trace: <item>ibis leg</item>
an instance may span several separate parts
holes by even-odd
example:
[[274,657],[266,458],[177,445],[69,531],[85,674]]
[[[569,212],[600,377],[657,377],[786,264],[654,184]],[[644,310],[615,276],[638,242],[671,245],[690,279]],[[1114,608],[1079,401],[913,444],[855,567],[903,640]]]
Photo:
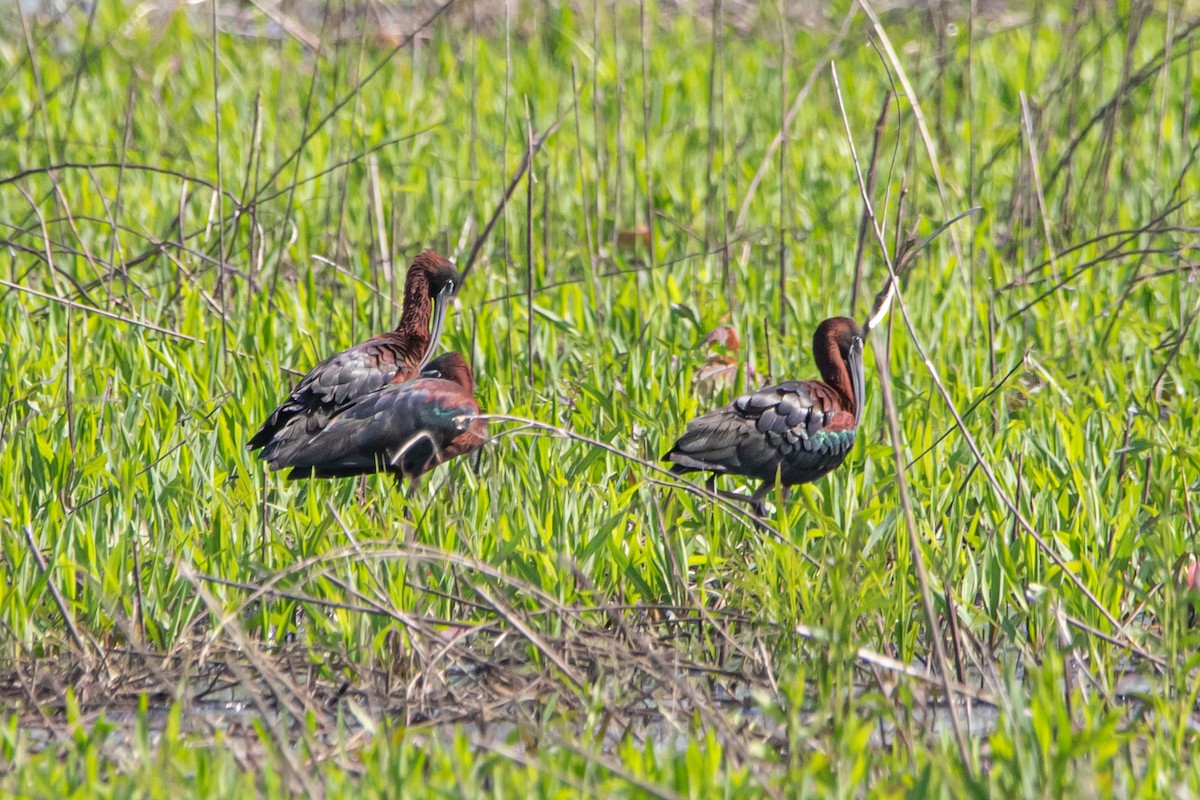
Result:
[[765,499],[773,487],[773,483],[764,482],[754,493],[749,500],[753,503],[754,512],[758,517],[766,519],[767,515]]
[[767,513],[764,499],[766,492],[760,490],[749,496],[722,490],[717,490],[716,494],[720,497],[727,500],[736,502],[749,504],[754,515],[761,518],[767,518]]

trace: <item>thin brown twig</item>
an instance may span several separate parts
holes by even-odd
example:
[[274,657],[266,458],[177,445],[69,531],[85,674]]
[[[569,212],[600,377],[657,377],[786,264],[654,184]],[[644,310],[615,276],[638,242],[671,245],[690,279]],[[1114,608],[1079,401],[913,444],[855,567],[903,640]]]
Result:
[[[855,658],[865,664],[874,666],[939,687],[944,686],[943,676],[936,676],[909,664],[865,647],[860,647],[855,650]],[[968,685],[952,682],[954,693],[970,698],[974,701],[998,707],[997,697]],[[802,638],[815,642],[824,643],[830,638],[826,632],[803,624],[796,624],[793,631]]]
[[548,434],[556,438],[568,439],[604,450],[676,481],[672,482],[650,479],[651,482],[678,489],[682,489],[720,504],[735,515],[743,517],[781,543],[791,547],[808,560],[813,560],[798,544],[756,515],[742,509],[719,493],[710,492],[702,486],[679,480],[677,475],[664,467],[621,450],[614,446],[552,424],[516,416],[497,414],[481,414],[473,418],[481,420],[519,423],[521,427],[492,435],[493,439],[506,435]]
[[[923,363],[980,467],[997,497],[1015,517],[1025,532],[1033,538],[1037,545],[1054,563],[1087,600],[1128,642],[1128,646],[1140,656],[1149,660],[1154,659],[1135,643],[1130,632],[1100,601],[1024,516],[1004,490],[991,466],[984,457],[973,436],[966,426],[937,370],[917,336],[915,328],[904,304],[902,294],[897,286],[894,297],[910,337]],[[891,265],[890,260],[885,259],[890,271]]]
[[530,391],[534,390],[534,364],[533,351],[535,326],[533,301],[535,273],[534,256],[534,187],[536,176],[534,164],[534,137],[528,96],[525,97],[525,106],[527,149],[524,158],[527,168],[525,177],[526,191],[525,262],[526,271],[525,294],[527,319],[526,344],[527,376]]
[[474,242],[460,273],[464,282],[471,271],[478,255],[496,223],[500,219],[509,200],[530,165],[530,158],[537,153],[553,133],[557,130],[562,118],[558,119],[536,139],[510,180],[490,219]]
[[771,165],[776,151],[782,144],[784,137],[802,108],[805,100],[819,76],[830,62],[851,30],[852,23],[857,15],[857,4],[851,4],[836,35],[816,63],[798,92],[784,119],[784,124],[768,146],[758,167],[748,186],[731,235],[736,235],[743,227],[747,219],[750,205],[760,184]]
[[41,574],[45,578],[47,588],[58,609],[72,641],[78,649],[81,657],[86,657],[89,651],[77,627],[66,603],[56,584],[50,575],[49,568],[34,538],[30,525],[24,525],[22,529],[27,546],[35,561]]
[[[871,153],[867,175],[867,190],[869,194],[875,191],[879,147],[893,96],[889,91],[885,96],[875,126]],[[860,218],[859,228],[857,236],[850,306],[852,317],[857,307],[857,303],[860,285],[868,222],[865,207]]]
[[578,690],[584,689],[584,677],[568,663],[560,653],[543,640],[541,636],[524,622],[521,617],[505,604],[493,597],[479,585],[471,584],[470,588],[502,618],[520,632],[523,637],[540,652],[553,662],[572,685]]
[[[303,702],[303,696],[282,673],[271,669],[259,647],[235,621],[227,625],[236,646],[244,653],[259,675],[270,689],[275,701],[295,719],[302,721],[309,712],[321,720],[327,716],[311,702]],[[242,689],[258,709],[263,724],[271,731],[284,765],[294,780],[303,786],[308,797],[320,798],[324,794],[303,766],[290,743],[277,714],[272,713],[271,704],[262,693],[254,689],[255,683],[241,664],[231,660],[228,665],[238,679]],[[211,615],[217,616],[221,605],[200,582],[190,564],[177,560],[176,566],[179,573],[191,584]],[[301,734],[311,746],[311,737],[307,734],[305,725],[300,725]],[[303,709],[290,701],[302,700]]]
[[204,340],[162,327],[123,316],[97,308],[52,295],[24,286],[0,279],[0,286],[22,292],[72,308],[127,324],[143,328],[181,340],[202,343]]
[[[950,718],[963,767],[969,774],[973,774],[974,768],[959,715],[948,661],[932,596],[904,471],[904,460],[899,423],[891,393],[887,356],[877,359],[877,367],[896,469],[896,481],[906,525],[911,553],[929,629],[929,637],[947,697]],[[830,65],[834,89],[850,149],[858,184],[865,207],[865,212],[877,234],[887,263],[891,288],[898,294],[894,269],[876,221],[869,194],[859,163],[837,76],[836,63]]]
[[[944,181],[941,174],[940,163],[935,146],[919,102],[918,96],[889,38],[869,0],[857,0],[868,17],[890,63],[903,88],[926,151],[938,191],[943,213],[950,214],[950,205]],[[958,262],[967,270],[967,262],[963,259],[962,248],[955,230],[951,228],[950,235]]]
[[[651,149],[651,136],[649,72],[648,58],[649,36],[649,21],[646,11],[646,0],[641,0],[640,7],[642,95],[643,117],[643,139],[645,167],[647,225],[649,240],[646,248],[649,266],[652,270],[655,265],[656,224],[653,173],[652,167],[653,155]],[[640,297],[642,292],[638,292],[635,296]]]

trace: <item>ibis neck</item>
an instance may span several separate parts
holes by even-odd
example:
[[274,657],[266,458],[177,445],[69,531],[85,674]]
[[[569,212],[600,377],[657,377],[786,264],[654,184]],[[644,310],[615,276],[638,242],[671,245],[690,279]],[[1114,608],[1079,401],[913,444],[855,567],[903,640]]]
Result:
[[413,345],[416,353],[423,353],[428,344],[432,305],[430,296],[428,276],[425,270],[418,267],[409,269],[406,277],[402,315],[395,331],[404,335]]
[[856,406],[855,389],[850,370],[850,366],[835,343],[830,341],[824,347],[818,348],[815,354],[815,359],[823,381],[836,391],[844,406],[845,410],[851,413],[857,418],[859,410]]

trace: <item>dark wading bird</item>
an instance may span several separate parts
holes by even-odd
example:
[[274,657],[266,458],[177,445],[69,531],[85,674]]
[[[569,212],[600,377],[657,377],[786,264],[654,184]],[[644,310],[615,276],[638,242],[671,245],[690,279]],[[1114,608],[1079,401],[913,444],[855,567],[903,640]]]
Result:
[[722,493],[727,497],[751,501],[758,516],[765,516],[764,499],[778,479],[786,495],[787,487],[814,481],[838,467],[853,448],[864,397],[863,348],[864,334],[853,320],[837,316],[821,323],[814,334],[813,351],[823,381],[789,381],[747,393],[725,406],[691,420],[683,434],[663,459],[673,462],[672,472],[679,474],[695,471],[711,471],[710,489],[716,474],[739,474],[764,481],[750,498]]
[[267,457],[273,470],[291,467],[288,479],[349,477],[384,472],[394,474],[398,484],[406,477],[413,480],[445,461],[479,449],[484,443],[486,423],[475,417],[481,412],[475,398],[473,374],[461,354],[450,352],[430,361],[417,379],[392,384],[360,398],[336,415],[322,430],[312,436],[277,448]]
[[451,262],[430,249],[415,257],[407,273],[402,316],[395,330],[378,335],[327,358],[305,375],[284,402],[273,411],[261,428],[246,444],[249,449],[263,448],[259,457],[274,463],[279,453],[299,442],[304,442],[322,430],[333,416],[358,399],[391,383],[416,378],[429,360],[440,337],[447,307],[460,282],[460,277]]

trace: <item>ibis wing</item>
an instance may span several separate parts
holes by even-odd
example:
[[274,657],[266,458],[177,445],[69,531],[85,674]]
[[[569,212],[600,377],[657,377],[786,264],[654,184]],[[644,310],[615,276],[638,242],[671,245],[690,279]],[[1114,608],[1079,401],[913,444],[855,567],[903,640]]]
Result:
[[685,431],[664,458],[674,463],[673,472],[685,472],[695,470],[744,474],[752,474],[752,464],[761,461],[763,454],[753,447],[755,440],[761,439],[754,429],[754,421],[736,412],[732,405],[727,405],[689,421]]
[[728,405],[693,419],[666,458],[677,465],[672,469],[678,472],[697,470],[740,474],[772,481],[776,473],[782,469],[785,482],[803,482],[836,467],[854,444],[854,416],[843,409],[840,399],[830,387],[815,381],[792,381],[760,389],[743,395]]
[[359,399],[334,417],[320,432],[277,453],[272,461],[272,468],[294,467],[300,472],[315,470],[317,474],[342,475],[372,472],[382,469],[397,469],[407,474],[419,474],[442,460],[446,450],[461,433],[462,417],[478,413],[478,407],[471,395],[456,384],[443,380],[426,378],[389,386]]
[[[333,415],[354,401],[391,383],[404,364],[403,353],[385,336],[378,336],[342,351],[324,360],[305,375],[282,404],[274,410],[257,434],[247,443],[250,449],[267,446],[269,450],[273,440],[281,439],[280,446],[284,448],[291,442],[318,433]],[[270,461],[271,453],[264,450],[263,457]]]

